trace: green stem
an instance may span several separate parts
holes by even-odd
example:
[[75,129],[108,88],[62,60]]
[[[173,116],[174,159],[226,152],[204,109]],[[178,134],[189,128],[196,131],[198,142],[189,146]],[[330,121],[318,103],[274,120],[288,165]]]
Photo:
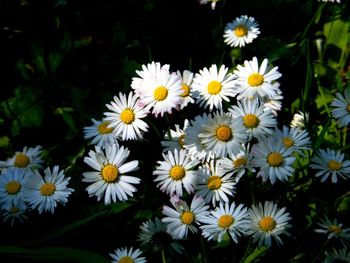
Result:
[[166,263],[165,252],[164,253],[164,248],[162,248],[161,251],[162,259],[162,263]]
[[329,239],[327,239],[321,247],[314,258],[311,263],[319,262],[317,260],[324,249],[328,243],[329,241]]

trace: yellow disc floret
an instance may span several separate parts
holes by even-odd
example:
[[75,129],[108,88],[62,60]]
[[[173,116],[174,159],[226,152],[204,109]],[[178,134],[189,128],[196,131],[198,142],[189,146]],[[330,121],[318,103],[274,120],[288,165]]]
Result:
[[161,86],[157,87],[154,91],[154,96],[155,100],[160,101],[162,101],[167,98],[168,94],[168,90],[167,88],[163,86]]
[[221,126],[216,129],[216,137],[220,140],[225,142],[231,140],[232,138],[232,131],[230,127],[225,126]]
[[276,226],[276,222],[272,217],[268,216],[267,217],[263,217],[259,222],[259,225],[260,229],[264,231],[265,232],[269,232],[274,230]]
[[222,228],[227,228],[231,226],[234,222],[234,218],[230,215],[226,214],[227,215],[222,215],[218,220],[218,225]]
[[330,225],[328,229],[328,231],[336,234],[340,234],[342,231],[341,227],[336,225]]
[[181,95],[181,97],[185,97],[189,96],[190,92],[190,87],[186,84],[182,84],[182,88],[183,92]]
[[222,183],[221,178],[219,176],[213,175],[214,176],[210,176],[207,181],[207,185],[208,189],[212,190],[216,190],[220,188]]
[[254,87],[259,86],[264,82],[264,78],[261,74],[257,73],[255,73],[251,74],[248,78],[248,83],[249,85]]
[[27,167],[29,165],[30,161],[29,157],[23,153],[17,153],[15,157],[14,166],[21,168]]
[[256,115],[252,114],[246,114],[243,118],[243,124],[244,124],[246,128],[254,128],[258,126],[260,121],[258,117]]
[[268,164],[271,166],[276,167],[280,166],[283,162],[284,158],[283,157],[280,153],[276,152],[272,152],[268,155],[267,160]]
[[334,160],[330,160],[328,163],[328,168],[331,170],[336,171],[340,170],[342,165],[341,163]]
[[117,167],[113,165],[107,164],[109,165],[105,165],[102,170],[101,173],[103,180],[104,180],[108,183],[112,183],[116,181],[118,177],[118,174],[119,172]]
[[174,180],[180,180],[184,178],[185,174],[185,170],[182,166],[178,165],[173,166],[170,170],[170,177]]
[[193,212],[189,211],[184,211],[186,212],[183,212],[180,218],[181,218],[181,222],[184,224],[189,225],[193,223],[195,218],[195,216]]
[[118,261],[118,263],[134,263],[134,260],[129,256],[125,256],[121,257]]
[[213,80],[215,81],[212,81],[208,84],[207,89],[209,94],[214,95],[218,94],[221,91],[222,87],[221,83],[217,81]]
[[243,37],[247,35],[248,29],[245,25],[238,25],[234,30],[234,34],[238,37]]
[[283,143],[286,148],[288,148],[294,145],[294,141],[289,137],[284,137],[283,139]]
[[6,191],[10,194],[16,194],[20,191],[21,187],[21,184],[17,181],[11,181],[6,184]]
[[247,159],[244,157],[240,157],[242,158],[237,158],[236,161],[235,159],[233,163],[235,168],[238,168],[247,164]]
[[120,114],[120,119],[123,123],[127,124],[131,124],[135,119],[135,115],[133,110],[128,108],[124,109]]
[[103,122],[98,126],[98,130],[99,134],[108,134],[112,132],[113,130],[112,128],[108,128],[108,125],[111,123],[107,122]]
[[41,194],[46,196],[50,196],[55,192],[56,188],[54,184],[50,183],[43,183],[45,184],[41,185],[40,190]]

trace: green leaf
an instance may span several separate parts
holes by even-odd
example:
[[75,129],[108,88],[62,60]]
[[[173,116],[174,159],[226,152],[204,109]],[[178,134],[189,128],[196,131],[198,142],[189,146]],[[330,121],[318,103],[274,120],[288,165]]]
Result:
[[265,247],[263,246],[261,247],[256,247],[254,251],[249,255],[247,256],[243,262],[246,263],[250,263],[255,261],[260,257],[261,257],[267,252],[268,248],[269,247]]
[[59,107],[61,108],[57,108],[54,113],[56,115],[61,115],[64,121],[73,132],[75,134],[77,134],[79,131],[78,127],[76,125],[73,116],[69,113],[74,111],[74,109],[69,107]]
[[91,251],[80,249],[71,248],[65,247],[50,247],[38,249],[29,249],[20,247],[10,246],[0,246],[0,253],[6,255],[8,259],[15,260],[20,258],[25,259],[29,259],[47,261],[56,261],[65,262],[74,260],[74,262],[89,263],[106,263],[110,261],[108,259],[98,254]]
[[4,136],[0,138],[0,147],[3,148],[8,146],[10,141],[10,139],[6,136]]

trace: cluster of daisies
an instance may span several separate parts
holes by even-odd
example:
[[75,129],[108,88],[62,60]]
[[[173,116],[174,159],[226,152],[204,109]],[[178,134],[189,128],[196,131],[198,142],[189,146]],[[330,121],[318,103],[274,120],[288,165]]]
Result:
[[22,221],[27,218],[27,211],[31,211],[36,210],[40,215],[44,212],[49,212],[54,213],[57,204],[65,205],[74,189],[67,187],[71,177],[66,177],[63,170],[60,170],[59,165],[43,168],[44,162],[42,158],[42,146],[39,145],[35,147],[25,147],[20,151],[16,151],[13,156],[4,161],[0,161],[0,167],[1,171],[0,180],[0,206],[2,210],[3,221],[9,221],[12,226],[15,220]]

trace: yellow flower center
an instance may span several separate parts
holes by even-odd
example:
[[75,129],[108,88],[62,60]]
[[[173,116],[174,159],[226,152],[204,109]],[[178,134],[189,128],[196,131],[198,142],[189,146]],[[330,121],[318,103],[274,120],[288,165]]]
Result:
[[134,263],[134,261],[131,257],[127,256],[124,256],[120,258],[118,262],[119,263]]
[[258,117],[256,115],[252,114],[248,114],[243,117],[243,124],[244,124],[246,128],[254,128],[258,126],[260,121]]
[[248,83],[249,85],[254,87],[259,86],[264,82],[264,78],[261,74],[257,73],[255,73],[251,74],[248,78]]
[[283,139],[283,143],[286,148],[288,148],[294,145],[294,141],[290,138],[288,137],[284,137]]
[[269,216],[265,217],[263,217],[259,222],[259,226],[261,229],[262,230],[266,232],[269,232],[275,229],[276,225],[276,221],[272,218]]
[[183,135],[179,136],[178,141],[179,146],[182,148],[184,146],[185,134],[181,134]]
[[244,157],[240,157],[242,158],[237,158],[236,161],[235,159],[233,163],[235,168],[238,168],[247,164],[247,159]]
[[350,104],[348,104],[347,109],[348,112],[350,112]]
[[230,140],[231,138],[232,140],[232,131],[230,127],[225,126],[221,126],[216,129],[216,137],[220,140],[225,142]]
[[103,167],[101,174],[102,174],[102,178],[108,183],[112,183],[116,181],[118,176],[118,168],[116,166],[108,164]]
[[213,190],[219,189],[221,186],[222,182],[220,177],[215,175],[211,176],[210,176],[207,181],[207,185],[208,189]]
[[41,194],[46,196],[50,196],[55,192],[56,188],[54,184],[50,183],[44,183],[40,188],[40,190]]
[[172,167],[170,171],[170,177],[174,180],[180,180],[184,178],[185,174],[185,170],[182,166],[178,165],[176,165]]
[[245,25],[238,25],[234,30],[235,35],[238,37],[242,37],[246,35],[247,35],[248,29]]
[[181,218],[182,223],[188,225],[192,224],[195,218],[195,216],[193,212],[189,211],[184,211],[186,212],[183,212],[180,218]]
[[328,229],[330,233],[331,232],[336,234],[340,234],[342,231],[341,227],[340,227],[336,225],[330,225]]
[[207,89],[209,94],[214,95],[218,94],[221,91],[222,87],[221,83],[217,81],[213,80],[215,81],[212,81],[208,84]]
[[268,164],[271,166],[276,167],[280,166],[283,162],[283,157],[280,153],[276,152],[272,152],[268,155],[267,160]]
[[182,84],[182,88],[183,92],[181,95],[181,97],[185,97],[189,96],[190,92],[190,87],[186,84]]
[[30,162],[30,160],[28,156],[22,153],[17,153],[15,158],[14,165],[17,167],[22,168],[27,167]]
[[330,170],[334,170],[335,171],[340,170],[342,165],[341,163],[334,160],[330,160],[328,163],[328,167]]
[[160,101],[162,101],[167,98],[168,93],[168,89],[167,88],[163,86],[160,86],[156,88],[154,92],[154,96],[155,100]]
[[234,222],[234,218],[230,215],[225,214],[227,215],[222,215],[218,220],[218,225],[222,228],[227,228],[233,224]]
[[18,210],[20,209],[14,206],[12,208],[11,206],[10,212],[13,216],[14,215],[18,213],[19,213],[20,210]]
[[107,134],[111,133],[113,129],[112,128],[108,128],[108,125],[111,123],[107,122],[102,122],[98,127],[98,132],[101,134]]
[[133,110],[128,108],[124,109],[120,114],[120,120],[126,124],[131,124],[135,119],[135,115]]
[[10,194],[16,194],[20,191],[21,187],[21,184],[17,181],[11,181],[6,184],[6,191]]

